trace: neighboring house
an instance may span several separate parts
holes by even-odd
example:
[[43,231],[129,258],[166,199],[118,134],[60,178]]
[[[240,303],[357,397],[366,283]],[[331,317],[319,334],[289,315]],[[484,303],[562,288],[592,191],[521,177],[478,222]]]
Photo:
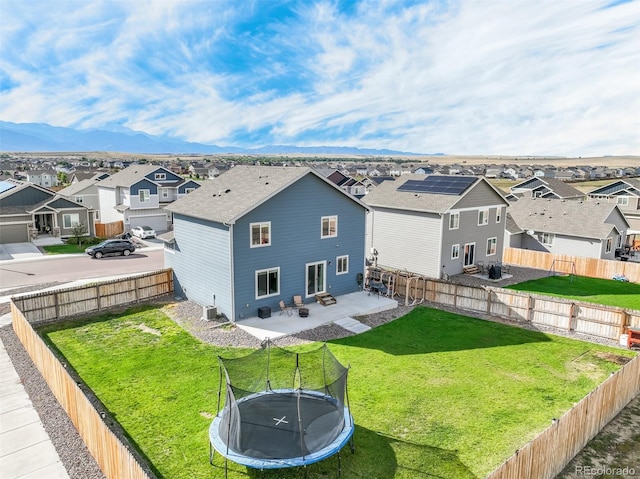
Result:
[[611,203],[617,204],[620,210],[625,216],[630,226],[630,230],[629,234],[636,233],[640,233],[640,179],[636,178],[629,178],[622,180],[618,180],[596,189],[587,194],[590,198],[599,200],[601,202],[605,201]]
[[99,222],[100,220],[99,212],[100,208],[98,190],[97,184],[100,182],[96,179],[84,179],[65,188],[58,191],[58,194],[75,202],[81,204],[94,211],[94,221]]
[[586,200],[587,195],[574,187],[560,180],[553,178],[549,178],[533,177],[510,187],[510,194],[517,196],[529,196],[538,198],[553,199],[578,200]]
[[306,302],[315,302],[315,294],[326,292],[335,297],[360,290],[364,272],[365,250],[364,241],[367,207],[320,174],[308,167],[283,168],[258,166],[236,166],[224,174],[203,184],[198,190],[167,207],[173,214],[174,230],[161,236],[165,242],[165,266],[174,270],[176,292],[203,305],[214,305],[218,311],[233,321],[258,315],[258,308],[269,307],[276,312],[280,300],[290,305],[294,295],[301,295]]
[[372,190],[363,200],[372,210],[368,217],[366,242],[368,251],[377,253],[371,259],[381,266],[402,270],[430,277],[440,278],[443,272],[452,275],[461,273],[464,267],[482,262],[500,261],[502,257],[505,213],[508,203],[499,191],[484,178],[475,176],[411,175],[411,177],[404,176],[395,181],[385,181]]
[[84,171],[79,171],[77,170],[70,175],[70,183],[72,184],[77,183],[83,180],[88,179],[103,180],[110,176],[108,172]]
[[43,186],[47,188],[57,187],[59,182],[58,183],[57,175],[55,171],[36,170],[30,170],[25,172],[26,174],[27,182],[32,183],[36,185]]
[[604,259],[615,259],[615,250],[626,243],[626,232],[629,225],[617,205],[591,201],[582,202],[545,199],[526,197],[510,205],[507,211],[509,217],[508,228],[505,234],[505,245],[511,247],[567,255]]
[[135,227],[146,225],[160,232],[170,229],[171,221],[171,215],[164,209],[167,205],[200,187],[199,183],[184,178],[161,166],[147,164],[145,165],[132,165],[117,173],[97,183],[100,212],[100,220],[103,224],[123,220],[125,232]]
[[94,223],[92,211],[87,207],[62,197],[50,190],[31,183],[9,179],[0,181],[0,244],[26,242],[40,234],[51,234],[55,236],[66,237],[71,236],[73,227],[81,223],[87,225],[89,236],[94,234]]

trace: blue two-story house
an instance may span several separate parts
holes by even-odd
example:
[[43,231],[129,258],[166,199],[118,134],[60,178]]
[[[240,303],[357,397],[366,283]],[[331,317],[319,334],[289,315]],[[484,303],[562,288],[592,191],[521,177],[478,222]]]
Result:
[[204,184],[197,190],[166,207],[173,213],[174,231],[165,235],[165,266],[173,268],[176,292],[200,304],[216,306],[218,312],[233,321],[258,316],[258,308],[269,307],[277,311],[280,300],[290,304],[294,295],[301,295],[305,302],[313,302],[317,293],[328,293],[335,297],[359,290],[365,263],[365,233],[368,207],[313,170],[305,167],[236,166],[220,176]]
[[126,232],[137,226],[149,226],[158,231],[165,231],[171,228],[171,216],[164,210],[167,205],[198,188],[200,184],[192,180],[187,180],[166,168],[157,165],[143,164],[136,164],[128,167],[97,183],[99,207],[100,212],[99,216],[102,223],[122,221]]

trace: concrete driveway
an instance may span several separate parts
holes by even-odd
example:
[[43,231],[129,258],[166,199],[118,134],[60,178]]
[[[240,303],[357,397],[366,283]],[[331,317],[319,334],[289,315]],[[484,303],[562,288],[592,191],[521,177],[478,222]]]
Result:
[[39,257],[43,256],[42,252],[38,248],[37,246],[32,243],[18,243],[0,244],[0,261],[16,259],[21,259]]

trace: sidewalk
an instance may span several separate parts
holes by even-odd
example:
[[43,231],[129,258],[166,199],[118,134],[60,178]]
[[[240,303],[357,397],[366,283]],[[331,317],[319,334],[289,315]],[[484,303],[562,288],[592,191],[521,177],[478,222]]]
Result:
[[[0,341],[0,469],[3,479],[68,479],[69,476],[40,419],[15,370],[3,343]],[[0,326],[11,324],[11,314],[0,317]]]

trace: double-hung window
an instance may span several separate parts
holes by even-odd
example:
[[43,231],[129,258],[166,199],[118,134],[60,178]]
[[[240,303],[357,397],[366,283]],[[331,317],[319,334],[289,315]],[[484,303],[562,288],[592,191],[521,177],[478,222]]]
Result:
[[458,244],[454,244],[453,246],[452,244],[451,255],[451,259],[458,259],[460,256],[460,245]]
[[488,256],[495,255],[497,250],[497,239],[498,238],[494,237],[493,238],[489,238],[487,241],[487,246],[486,255]]
[[451,213],[449,217],[449,230],[455,230],[459,229],[459,224],[460,214],[458,213]]
[[624,196],[621,196],[617,197],[617,204],[620,206],[628,206],[629,204],[629,197]]
[[348,261],[349,257],[350,256],[346,255],[344,256],[340,256],[336,258],[336,273],[337,275],[344,274],[348,273]]
[[69,229],[80,224],[79,215],[80,214],[63,214],[63,226],[65,229]]
[[148,189],[140,189],[139,192],[139,202],[142,203],[146,203],[150,202],[150,190]]
[[325,216],[327,217],[322,217],[321,222],[321,238],[326,238],[337,237],[337,223],[338,219],[337,216]]
[[610,253],[612,250],[613,240],[614,239],[610,237],[606,239],[605,248],[605,253]]
[[256,247],[269,246],[271,243],[270,235],[271,223],[269,222],[265,222],[263,223],[251,223],[250,226],[251,243],[250,247]]
[[501,208],[497,208],[496,211],[496,223],[500,223],[501,221]]
[[555,234],[549,233],[541,233],[540,236],[540,242],[545,245],[551,246],[554,244]]
[[486,225],[488,224],[489,212],[488,210],[479,210],[478,215],[478,225]]
[[280,290],[279,279],[280,267],[256,271],[256,299],[258,299],[278,295]]

